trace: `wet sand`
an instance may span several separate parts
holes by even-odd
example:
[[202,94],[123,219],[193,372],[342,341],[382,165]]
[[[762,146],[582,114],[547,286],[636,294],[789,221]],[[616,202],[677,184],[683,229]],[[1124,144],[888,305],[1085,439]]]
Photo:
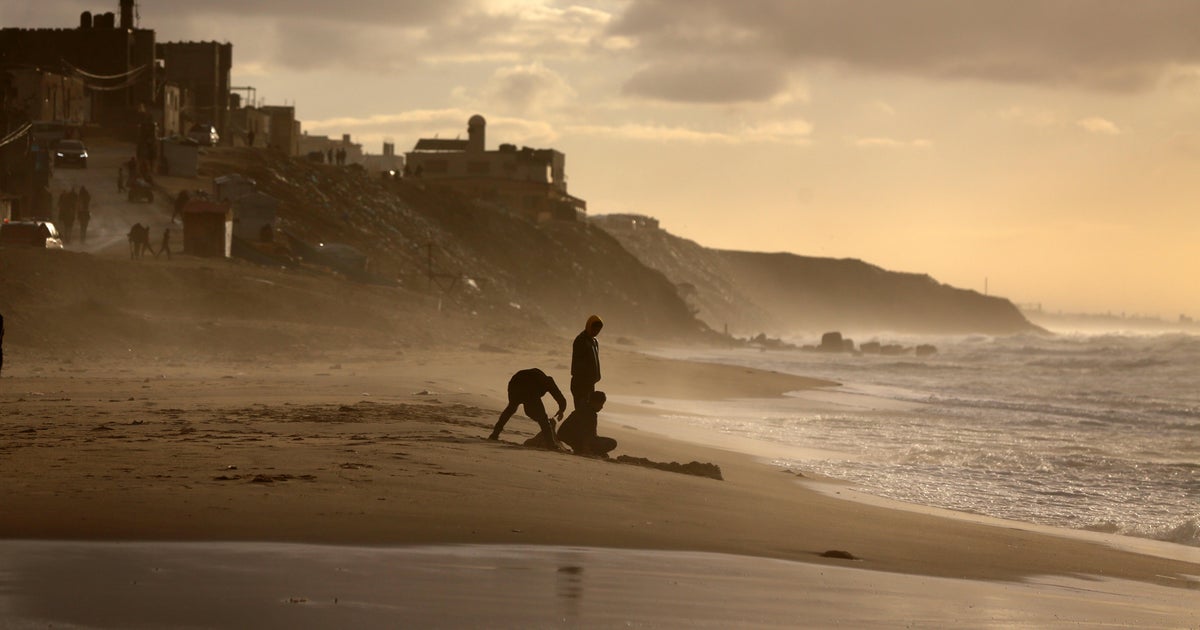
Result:
[[[11,540],[217,542],[241,541],[361,546],[464,545],[526,545],[720,553],[795,561],[805,565],[789,588],[803,595],[832,571],[849,576],[825,595],[805,594],[796,605],[831,611],[865,606],[882,616],[866,586],[884,578],[938,585],[933,599],[914,599],[906,587],[895,587],[896,602],[912,601],[907,619],[939,625],[935,610],[960,610],[996,596],[988,587],[1020,594],[1033,582],[1047,600],[1076,601],[1080,585],[1054,586],[1066,580],[1104,579],[1097,591],[1137,599],[1144,588],[1166,589],[1188,610],[1200,610],[1199,563],[1128,552],[1098,542],[845,500],[805,487],[803,480],[720,444],[704,445],[670,439],[671,427],[646,400],[708,400],[764,397],[829,383],[726,366],[674,362],[613,350],[606,354],[604,389],[621,394],[610,419],[601,414],[601,432],[621,441],[616,453],[660,462],[707,462],[720,466],[723,481],[518,446],[537,429],[532,421],[516,415],[499,443],[484,440],[502,406],[506,378],[517,369],[540,365],[566,385],[566,366],[556,354],[448,350],[356,355],[330,353],[314,361],[191,363],[176,358],[138,361],[7,356],[0,386],[0,538]],[[107,564],[100,547],[82,552],[83,563],[103,573]],[[695,606],[679,603],[678,618],[699,618]],[[640,561],[642,568],[676,564],[676,559]],[[848,551],[856,560],[822,556],[829,550]],[[218,586],[181,582],[176,588],[208,590]],[[304,592],[262,595],[274,603]],[[936,579],[967,580],[960,591]],[[380,607],[404,618],[416,609]],[[1197,623],[1175,610],[1174,625]],[[763,588],[751,579],[733,591]],[[1158,623],[1152,611],[1134,625]],[[896,621],[864,614],[882,626]],[[443,594],[458,593],[452,579]],[[1039,617],[1017,617],[1037,626]]]
[[1109,627],[1170,628],[1195,626],[1200,613],[1169,588],[1111,579],[1038,578],[1025,583],[971,581],[903,575],[722,554],[542,546],[347,547],[269,543],[85,543],[0,541],[0,613],[8,627],[82,626],[127,627],[383,628],[395,626],[521,628],[535,627],[772,628],[819,627],[884,628],[902,626],[945,627]]

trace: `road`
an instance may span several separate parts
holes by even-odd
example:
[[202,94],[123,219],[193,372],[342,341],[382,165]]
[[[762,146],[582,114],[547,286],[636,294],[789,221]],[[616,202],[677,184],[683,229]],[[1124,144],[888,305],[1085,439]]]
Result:
[[[87,243],[80,243],[79,224],[75,225],[72,240],[64,245],[66,249],[106,256],[129,256],[127,235],[131,226],[138,222],[151,227],[151,243],[158,249],[164,229],[172,228],[172,251],[177,253],[182,250],[182,225],[171,223],[172,199],[157,189],[153,203],[127,201],[126,193],[118,193],[117,182],[118,168],[134,154],[134,145],[109,139],[98,139],[86,141],[89,156],[87,168],[56,167],[51,183],[56,216],[58,194],[73,187],[86,186],[92,197],[90,206],[92,218],[89,225]],[[201,182],[196,182],[195,187],[202,187]]]

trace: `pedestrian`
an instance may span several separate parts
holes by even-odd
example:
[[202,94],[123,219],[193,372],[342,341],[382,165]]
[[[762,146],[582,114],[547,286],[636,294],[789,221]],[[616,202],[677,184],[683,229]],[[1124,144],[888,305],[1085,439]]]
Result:
[[64,242],[70,242],[74,224],[76,217],[76,209],[77,195],[73,187],[71,190],[65,190],[61,192],[58,201],[58,221],[61,228],[62,237]]
[[175,200],[173,212],[170,222],[175,223],[176,216],[182,217],[184,208],[190,199],[190,196],[187,190],[181,190],[178,194]]
[[157,259],[160,254],[165,253],[168,261],[171,260],[170,243],[170,228],[165,228],[158,252],[151,252],[154,254],[154,258]]
[[599,317],[593,314],[586,321],[584,330],[578,334],[573,343],[572,353],[570,390],[572,394],[574,410],[585,409],[596,384],[601,378],[597,336],[603,327],[603,323]]
[[81,185],[78,193],[77,210],[76,216],[80,229],[80,243],[86,243],[88,226],[91,218],[90,205],[91,197],[90,193],[86,187]]
[[254,146],[255,136],[255,129],[250,129],[247,133],[247,146],[252,147]]
[[548,392],[560,406],[553,421],[561,420],[565,410],[566,402],[565,398],[552,378],[537,367],[515,372],[508,384],[508,405],[501,413],[488,439],[497,440],[504,427],[519,406],[523,406],[525,415],[537,422],[542,432],[551,438],[552,447],[562,451],[563,449],[556,436],[553,422],[549,419],[541,399]]
[[602,391],[594,391],[590,397],[587,407],[573,410],[569,416],[564,420],[558,430],[557,434],[560,441],[570,446],[574,453],[584,455],[597,455],[606,458],[608,453],[616,448],[618,442],[614,439],[597,435],[598,414],[603,408],[606,402],[606,394]]

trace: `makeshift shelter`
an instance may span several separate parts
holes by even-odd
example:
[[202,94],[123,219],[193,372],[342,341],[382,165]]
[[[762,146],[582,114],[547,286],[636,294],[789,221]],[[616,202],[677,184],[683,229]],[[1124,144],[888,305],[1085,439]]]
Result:
[[238,196],[233,203],[234,221],[234,236],[244,240],[254,242],[262,240],[261,236],[266,225],[268,232],[273,233],[277,209],[280,203],[278,199],[258,191]]
[[256,181],[237,173],[216,177],[213,181],[213,191],[217,200],[222,201],[232,201],[237,199],[244,195],[256,192],[257,188]]
[[195,178],[198,174],[198,147],[193,143],[182,143],[169,140],[162,140],[160,148],[160,163],[165,175]]
[[229,203],[203,200],[193,200],[184,205],[183,212],[183,253],[203,257],[223,257],[227,258],[231,256],[233,229],[233,212]]

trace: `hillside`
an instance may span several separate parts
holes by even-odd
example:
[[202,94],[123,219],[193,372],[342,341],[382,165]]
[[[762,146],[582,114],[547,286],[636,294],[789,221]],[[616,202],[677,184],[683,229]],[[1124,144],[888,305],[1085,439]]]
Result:
[[1003,334],[1036,330],[1008,300],[941,284],[927,275],[891,272],[858,260],[807,257],[786,253],[743,252],[707,248],[652,226],[633,227],[628,221],[609,221],[601,217],[597,222],[647,265],[660,271],[678,285],[701,319],[717,331],[728,325],[731,335],[751,335],[762,331],[772,335],[808,334],[839,330],[856,333],[880,331],[919,333],[976,333]]
[[586,223],[558,222],[535,224],[498,208],[454,194],[425,188],[418,180],[391,181],[370,177],[355,167],[341,169],[294,159],[286,160],[265,151],[242,149],[223,149],[210,153],[201,169],[213,177],[236,172],[256,180],[261,190],[281,200],[280,228],[308,242],[345,243],[369,255],[369,270],[378,280],[444,299],[480,313],[503,309],[522,309],[554,331],[568,333],[580,328],[589,314],[598,313],[615,325],[610,329],[613,334],[678,338],[702,334],[705,327],[695,319],[669,279],[641,262],[604,231]]

